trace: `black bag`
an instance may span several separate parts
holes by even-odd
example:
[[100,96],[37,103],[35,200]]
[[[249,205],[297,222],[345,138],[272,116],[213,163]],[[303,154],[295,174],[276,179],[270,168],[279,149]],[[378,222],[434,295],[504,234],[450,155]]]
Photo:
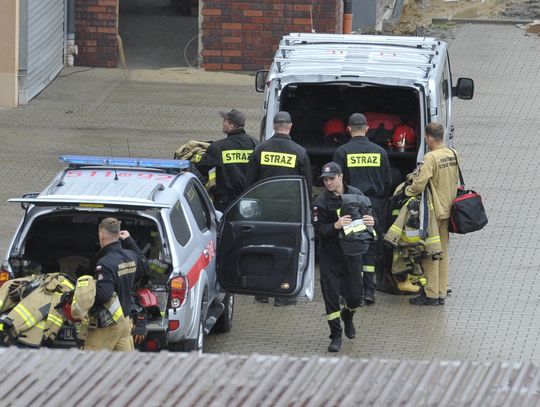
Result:
[[457,163],[460,180],[460,186],[457,191],[457,195],[452,204],[449,222],[449,232],[461,234],[465,234],[482,229],[488,222],[487,216],[483,205],[481,196],[473,190],[465,190],[463,177],[455,151],[452,149]]

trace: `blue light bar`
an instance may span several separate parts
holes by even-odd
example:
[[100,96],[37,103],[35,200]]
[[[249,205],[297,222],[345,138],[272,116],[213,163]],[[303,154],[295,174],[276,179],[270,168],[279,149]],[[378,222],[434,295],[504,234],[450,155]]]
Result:
[[121,157],[90,156],[82,155],[64,155],[59,157],[60,161],[70,165],[80,166],[81,165],[96,166],[119,167],[142,167],[158,169],[166,169],[187,170],[190,166],[190,162],[187,160],[161,159],[147,158]]

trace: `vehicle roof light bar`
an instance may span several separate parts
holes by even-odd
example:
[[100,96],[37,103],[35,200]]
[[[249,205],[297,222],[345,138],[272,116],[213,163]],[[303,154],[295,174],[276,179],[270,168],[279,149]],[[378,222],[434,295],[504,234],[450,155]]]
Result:
[[162,159],[152,158],[118,157],[116,157],[77,155],[61,155],[58,160],[72,166],[93,166],[116,167],[144,167],[148,168],[180,171],[189,169],[191,163],[187,160]]

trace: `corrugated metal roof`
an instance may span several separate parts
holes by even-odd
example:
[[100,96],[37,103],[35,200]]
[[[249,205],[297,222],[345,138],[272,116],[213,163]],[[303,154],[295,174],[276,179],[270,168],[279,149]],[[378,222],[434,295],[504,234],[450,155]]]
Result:
[[396,405],[419,406],[429,405],[484,406],[527,406],[540,404],[540,365],[536,362],[512,363],[508,362],[425,361],[307,357],[267,356],[254,354],[250,356],[182,354],[163,352],[155,354],[135,352],[131,353],[85,352],[74,350],[24,350],[11,348],[0,351],[0,371],[2,375],[1,406],[47,406],[66,405],[89,406],[302,406],[362,405],[379,406]]

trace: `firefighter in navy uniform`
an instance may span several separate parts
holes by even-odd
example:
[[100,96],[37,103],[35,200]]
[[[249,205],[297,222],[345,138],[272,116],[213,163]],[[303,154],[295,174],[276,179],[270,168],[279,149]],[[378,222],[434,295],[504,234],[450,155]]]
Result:
[[[377,219],[376,233],[381,237],[384,230],[386,214],[385,215],[386,200],[391,191],[391,172],[387,153],[383,148],[372,142],[365,136],[369,128],[366,117],[360,113],[355,113],[350,116],[348,124],[348,130],[352,136],[351,140],[337,149],[332,160],[341,166],[346,183],[361,190],[370,200]],[[364,297],[367,304],[374,303],[375,284],[374,280],[376,259],[381,256],[381,243],[379,241],[371,245],[370,249],[364,257],[364,284],[365,288]]]
[[[245,188],[245,175],[249,157],[254,149],[258,144],[256,140],[246,133],[244,129],[245,123],[245,115],[240,111],[232,109],[229,113],[220,112],[220,115],[223,119],[223,131],[228,137],[214,142],[208,147],[204,156],[196,165],[197,170],[203,175],[209,178],[216,176],[215,182],[216,184],[213,194],[213,202],[216,209],[223,212],[228,206]],[[215,168],[215,173],[211,172],[212,168]]]
[[[113,351],[132,351],[134,347],[130,318],[136,311],[133,294],[133,288],[136,277],[147,273],[147,265],[143,254],[127,231],[119,229],[121,222],[113,218],[104,218],[99,225],[99,239],[101,250],[95,255],[96,265],[95,271],[96,283],[96,297],[90,315],[90,324],[84,350],[96,350],[107,349]],[[133,332],[135,336],[141,337],[146,328],[144,321],[137,321]]]
[[[263,179],[276,176],[296,175],[305,176],[308,187],[308,192],[311,197],[312,178],[310,163],[308,155],[304,148],[292,140],[290,136],[290,132],[292,127],[292,122],[290,114],[284,111],[280,111],[274,117],[273,121],[274,135],[269,139],[259,145],[254,151],[249,160],[246,179],[246,186],[250,186]],[[279,306],[293,304],[297,301],[276,298],[274,305]],[[264,303],[268,302],[268,298],[256,296],[256,300]]]
[[[355,310],[363,304],[362,293],[363,289],[362,270],[362,257],[355,259],[356,271],[349,267],[351,263],[344,252],[342,238],[340,231],[351,226],[353,220],[350,215],[340,216],[339,212],[342,207],[342,196],[352,194],[358,195],[368,203],[368,199],[356,188],[348,185],[344,182],[341,168],[336,162],[331,162],[323,166],[321,177],[324,181],[325,189],[313,202],[313,221],[319,241],[319,258],[321,289],[323,295],[330,332],[331,343],[328,347],[328,352],[339,352],[342,341],[342,331],[340,319],[344,321],[344,331],[346,336],[351,339],[355,337],[356,331],[353,321]],[[363,224],[367,227],[372,227],[375,223],[373,216],[364,213],[362,217]],[[345,307],[341,310],[340,301],[340,295],[345,301]]]

